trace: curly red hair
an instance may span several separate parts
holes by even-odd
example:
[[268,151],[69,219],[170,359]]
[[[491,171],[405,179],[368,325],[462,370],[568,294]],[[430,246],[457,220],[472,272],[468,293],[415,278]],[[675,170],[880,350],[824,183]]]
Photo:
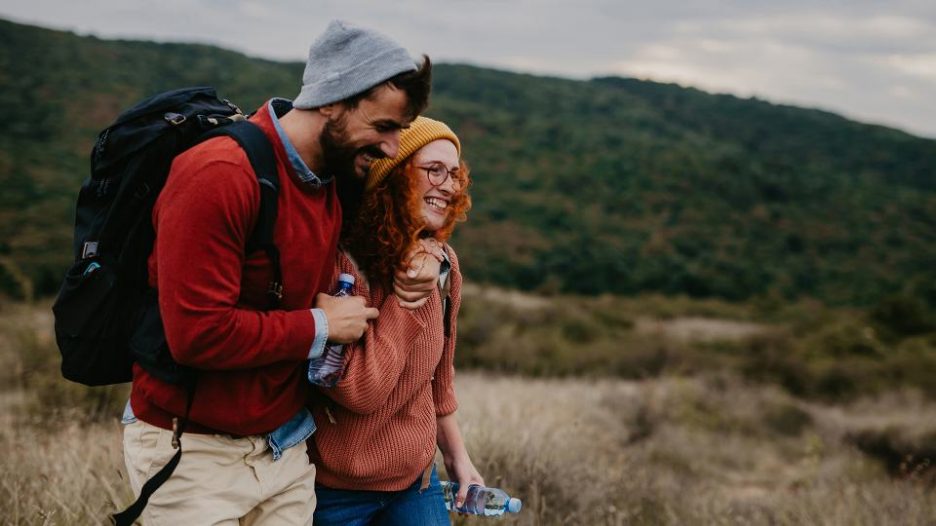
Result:
[[449,202],[447,220],[442,228],[433,232],[428,232],[422,215],[423,197],[417,191],[417,181],[426,175],[415,167],[412,156],[396,167],[375,187],[363,196],[355,217],[343,229],[341,244],[351,255],[372,286],[378,285],[388,290],[392,287],[394,273],[404,267],[406,257],[421,238],[432,237],[443,243],[451,236],[456,222],[464,222],[471,207],[471,200],[468,190],[471,183],[469,166],[460,159],[457,174],[458,189]]

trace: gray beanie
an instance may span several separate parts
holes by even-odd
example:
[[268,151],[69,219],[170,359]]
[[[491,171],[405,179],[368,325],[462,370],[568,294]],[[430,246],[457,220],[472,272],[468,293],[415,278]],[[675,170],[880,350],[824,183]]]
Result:
[[310,47],[309,56],[303,75],[303,85],[292,106],[299,109],[310,109],[337,102],[358,94],[386,81],[397,74],[417,70],[415,62],[405,49],[389,38],[373,30],[360,28],[343,21],[336,20],[331,22],[326,30]]

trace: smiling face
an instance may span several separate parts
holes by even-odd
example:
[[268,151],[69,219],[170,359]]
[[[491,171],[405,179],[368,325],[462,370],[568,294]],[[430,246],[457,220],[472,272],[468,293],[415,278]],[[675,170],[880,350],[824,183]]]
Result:
[[458,223],[467,220],[467,213],[471,208],[470,189],[472,185],[470,169],[460,157],[456,136],[443,124],[420,117],[414,121],[410,129],[403,133],[400,158],[375,162],[367,181],[372,184],[362,195],[361,202],[355,213],[343,226],[341,245],[355,258],[370,282],[381,284],[389,290],[392,286],[395,272],[402,267],[421,239],[429,236],[442,243],[447,241]]
[[459,159],[457,149],[450,140],[440,139],[429,143],[416,152],[412,159],[412,164],[416,172],[415,192],[421,199],[421,213],[426,225],[426,230],[432,232],[442,229],[450,220],[452,215],[449,208],[452,200],[460,191],[459,182],[455,179],[459,165]]
[[322,132],[320,139],[326,173],[331,173],[340,177],[353,176],[362,179],[366,176],[372,161],[380,158],[396,156],[399,150],[400,131],[409,125],[410,120],[407,115],[407,97],[405,92],[390,85],[385,85],[376,89],[371,96],[360,100],[354,108],[339,103],[327,109],[328,120]]

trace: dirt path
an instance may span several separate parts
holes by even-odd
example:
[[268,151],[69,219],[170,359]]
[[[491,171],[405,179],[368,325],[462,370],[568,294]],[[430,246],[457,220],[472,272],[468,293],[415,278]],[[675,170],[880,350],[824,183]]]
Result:
[[658,335],[668,339],[685,342],[736,341],[767,333],[772,330],[771,326],[756,323],[721,319],[697,317],[682,317],[665,320],[644,317],[636,319],[635,329],[638,333]]

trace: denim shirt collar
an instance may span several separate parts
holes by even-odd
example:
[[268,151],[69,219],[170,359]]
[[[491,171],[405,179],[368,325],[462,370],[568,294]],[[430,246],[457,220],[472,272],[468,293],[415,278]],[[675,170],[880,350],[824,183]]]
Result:
[[332,178],[330,176],[323,179],[318,177],[307,165],[302,159],[282,128],[278,118],[292,109],[292,102],[283,98],[272,98],[268,104],[268,108],[271,120],[280,139],[285,149],[288,158],[295,172],[301,181],[313,188],[318,188],[330,182]]

